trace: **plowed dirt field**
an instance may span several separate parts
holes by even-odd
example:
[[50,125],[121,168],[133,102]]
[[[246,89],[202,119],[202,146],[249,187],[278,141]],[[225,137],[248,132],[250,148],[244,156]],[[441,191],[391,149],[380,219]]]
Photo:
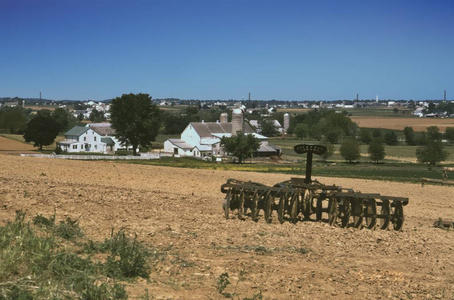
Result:
[[410,118],[386,117],[377,117],[355,116],[351,116],[351,120],[357,123],[359,127],[372,128],[380,128],[396,130],[403,130],[407,126],[413,127],[414,131],[421,132],[426,131],[428,127],[433,126],[437,126],[441,132],[445,131],[447,127],[454,127],[454,118],[416,118],[418,117]]
[[112,162],[71,161],[0,155],[0,218],[2,222],[13,219],[17,209],[25,210],[29,218],[37,214],[51,216],[55,207],[58,221],[68,216],[79,219],[80,225],[88,237],[98,240],[108,237],[112,228],[125,228],[131,233],[137,233],[140,240],[151,247],[156,247],[162,255],[160,260],[154,262],[150,281],[140,279],[124,283],[132,299],[145,294],[145,289],[156,299],[224,299],[217,286],[221,274],[228,273],[231,284],[224,291],[237,294],[236,299],[251,298],[261,292],[264,299],[454,299],[454,230],[444,230],[432,227],[437,218],[454,219],[454,187],[447,187],[364,180],[329,178],[316,178],[324,183],[341,185],[365,192],[377,192],[388,195],[410,197],[410,203],[404,209],[406,218],[402,232],[331,227],[324,222],[311,221],[279,224],[276,219],[270,224],[266,224],[262,215],[257,223],[250,220],[225,219],[221,207],[223,196],[219,187],[229,178],[255,181],[270,185],[289,179],[287,175],[231,172],[227,171],[185,169],[135,165]]

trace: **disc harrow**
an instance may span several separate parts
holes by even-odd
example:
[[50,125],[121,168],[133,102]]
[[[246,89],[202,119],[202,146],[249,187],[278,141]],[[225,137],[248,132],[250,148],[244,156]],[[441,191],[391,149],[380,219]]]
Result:
[[236,213],[239,219],[243,220],[249,217],[254,221],[259,221],[260,211],[263,211],[263,217],[267,223],[271,223],[273,219],[273,213],[277,213],[277,219],[280,224],[286,221],[294,223],[311,220],[326,222],[333,226],[363,228],[373,229],[378,228],[385,230],[389,228],[391,223],[394,230],[401,230],[404,222],[403,206],[408,205],[409,199],[404,197],[386,196],[375,193],[363,193],[333,185],[326,185],[311,179],[312,165],[312,154],[322,154],[326,151],[326,147],[319,145],[311,145],[301,144],[294,147],[295,152],[299,154],[307,153],[306,168],[306,178],[295,178],[269,186],[259,183],[234,179],[228,179],[226,183],[221,186],[221,192],[226,194],[223,203],[223,208],[226,219],[230,218],[231,214]]

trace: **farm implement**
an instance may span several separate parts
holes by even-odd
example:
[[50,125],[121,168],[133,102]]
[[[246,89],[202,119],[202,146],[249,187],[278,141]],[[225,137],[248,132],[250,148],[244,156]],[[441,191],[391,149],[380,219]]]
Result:
[[325,221],[331,225],[344,227],[351,226],[358,228],[365,227],[371,229],[378,227],[387,230],[391,223],[394,230],[401,230],[404,222],[403,206],[408,205],[408,198],[381,195],[377,193],[363,193],[333,185],[326,185],[311,179],[313,154],[321,155],[326,151],[326,147],[319,145],[311,145],[301,144],[294,147],[295,152],[299,154],[307,154],[306,165],[306,178],[293,178],[270,187],[256,182],[228,179],[226,183],[221,186],[221,192],[226,194],[223,204],[224,215],[228,219],[231,213],[236,213],[239,219],[244,219],[249,215],[253,221],[258,221],[260,209],[264,211],[264,218],[267,223],[271,223],[273,219],[272,215],[276,211],[278,220],[281,224],[287,220],[293,223],[303,220],[312,220],[314,215],[316,221]]

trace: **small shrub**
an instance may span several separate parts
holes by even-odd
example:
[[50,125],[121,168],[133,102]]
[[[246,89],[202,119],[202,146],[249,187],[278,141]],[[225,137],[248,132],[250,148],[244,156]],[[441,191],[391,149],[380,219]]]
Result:
[[82,230],[80,228],[78,224],[78,219],[74,220],[73,220],[69,217],[67,217],[65,221],[60,221],[59,226],[58,224],[55,228],[55,232],[58,236],[63,238],[67,240],[71,240],[77,237],[79,237],[83,236]]
[[56,155],[58,155],[62,153],[63,151],[60,146],[58,146],[54,149],[56,150],[54,151]]
[[220,294],[224,295],[224,292],[228,285],[230,285],[231,282],[229,280],[229,274],[227,273],[222,273],[218,279],[217,284],[217,290]]
[[105,241],[105,249],[111,250],[111,255],[107,258],[106,267],[106,275],[113,278],[121,278],[126,277],[126,278],[138,276],[145,278],[149,278],[150,267],[146,259],[151,255],[144,245],[137,241],[137,236],[132,239],[128,238],[123,230],[119,230],[114,236],[113,231],[110,239]]
[[55,223],[55,214],[48,218],[45,217],[40,214],[38,215],[36,215],[33,219],[33,224],[38,226],[52,228],[50,227],[54,227]]

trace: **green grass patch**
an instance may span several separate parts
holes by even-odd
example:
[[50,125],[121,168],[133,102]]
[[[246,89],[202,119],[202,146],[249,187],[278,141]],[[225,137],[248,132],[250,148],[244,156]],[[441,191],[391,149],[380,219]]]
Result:
[[[48,218],[41,215],[35,216],[32,222],[26,222],[24,213],[19,211],[14,221],[7,222],[5,226],[0,227],[0,299],[127,299],[128,296],[119,280],[130,280],[138,276],[148,279],[151,268],[149,263],[151,251],[135,238],[130,238],[121,230],[111,235],[104,243],[100,243],[85,239],[82,231],[79,227],[77,221],[69,218],[56,224],[55,215]],[[93,261],[90,256],[97,253],[106,253],[107,257],[104,261]],[[98,245],[90,248],[86,245]]]

